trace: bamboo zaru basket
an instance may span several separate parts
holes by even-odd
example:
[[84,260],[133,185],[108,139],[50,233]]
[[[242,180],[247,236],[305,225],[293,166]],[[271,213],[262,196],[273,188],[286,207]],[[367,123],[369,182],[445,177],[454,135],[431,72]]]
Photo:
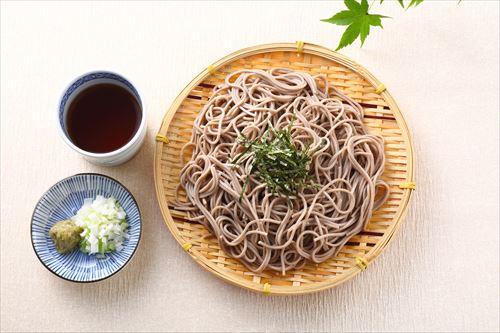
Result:
[[[197,263],[219,277],[233,284],[267,294],[300,294],[314,292],[333,287],[353,277],[368,266],[384,249],[403,220],[414,187],[412,146],[409,131],[402,115],[395,102],[382,84],[366,70],[346,57],[320,46],[299,42],[262,45],[241,50],[227,56],[209,66],[189,83],[175,100],[165,115],[157,136],[154,169],[156,192],[164,220],[174,237]],[[361,104],[365,110],[365,123],[371,133],[382,135],[385,140],[386,163],[383,178],[390,186],[391,194],[386,203],[375,212],[363,231],[351,238],[336,256],[321,264],[308,263],[305,267],[284,274],[267,271],[259,274],[251,272],[237,260],[229,257],[220,248],[215,238],[201,225],[189,222],[185,213],[174,210],[171,204],[175,199],[175,194],[181,168],[180,149],[190,138],[195,117],[207,102],[215,85],[222,83],[227,74],[240,69],[266,69],[284,67],[315,74],[324,74],[332,84]]]

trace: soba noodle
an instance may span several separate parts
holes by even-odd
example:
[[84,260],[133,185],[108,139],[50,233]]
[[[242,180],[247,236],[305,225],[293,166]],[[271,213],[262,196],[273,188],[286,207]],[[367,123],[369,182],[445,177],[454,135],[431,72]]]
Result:
[[[364,111],[359,104],[330,85],[324,76],[313,77],[305,73],[280,68],[268,70],[242,70],[229,74],[224,83],[214,88],[213,95],[195,120],[191,140],[184,147],[180,155],[190,155],[181,172],[176,209],[186,211],[191,221],[204,225],[218,241],[222,250],[232,257],[238,259],[252,271],[259,272],[268,269],[284,273],[292,269],[301,267],[308,261],[320,264],[335,255],[351,236],[361,231],[375,210],[383,204],[389,193],[388,185],[380,179],[384,169],[384,146],[382,137],[368,133],[363,123]],[[304,189],[291,198],[274,193],[254,175],[250,174],[253,158],[250,153],[239,165],[232,162],[244,149],[238,138],[243,136],[251,140],[263,136],[271,125],[274,129],[283,129],[290,125],[292,141],[296,147],[309,150],[311,159],[309,171],[316,186]],[[249,180],[241,198],[244,183],[248,176]],[[180,199],[184,190],[188,201]]]

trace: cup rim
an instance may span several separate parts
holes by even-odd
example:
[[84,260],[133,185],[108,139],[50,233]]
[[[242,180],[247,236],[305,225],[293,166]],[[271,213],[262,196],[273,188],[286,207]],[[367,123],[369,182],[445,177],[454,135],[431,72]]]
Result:
[[[133,82],[123,75],[113,71],[107,70],[93,70],[84,73],[78,76],[69,83],[63,90],[57,104],[56,112],[56,116],[58,131],[65,142],[68,146],[77,152],[85,156],[95,158],[107,158],[116,156],[126,151],[130,148],[139,140],[146,125],[146,113],[144,105],[144,102],[141,97],[142,95],[137,87]],[[63,129],[59,121],[59,109],[62,100],[66,92],[75,82],[84,77],[91,74],[95,74],[98,73],[106,73],[116,75],[126,80],[135,88],[139,97],[139,101],[141,104],[141,121],[137,130],[133,137],[123,146],[110,152],[102,153],[95,153],[84,150],[75,145],[70,139]]]

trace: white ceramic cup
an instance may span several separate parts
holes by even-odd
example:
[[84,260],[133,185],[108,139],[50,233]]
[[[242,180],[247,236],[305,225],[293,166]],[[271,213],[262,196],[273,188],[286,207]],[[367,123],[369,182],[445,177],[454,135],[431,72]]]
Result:
[[[57,115],[58,128],[61,135],[66,144],[85,158],[92,163],[97,165],[112,166],[121,164],[132,158],[138,151],[144,140],[147,129],[146,122],[146,114],[139,94],[136,88],[127,79],[120,75],[109,71],[95,71],[82,75],[73,81],[64,91],[60,100]],[[94,153],[83,150],[74,144],[68,134],[66,120],[69,107],[74,100],[81,92],[89,87],[102,83],[113,84],[121,87],[125,89],[135,98],[141,109],[141,118],[139,126],[135,134],[130,141],[118,149],[107,153]]]

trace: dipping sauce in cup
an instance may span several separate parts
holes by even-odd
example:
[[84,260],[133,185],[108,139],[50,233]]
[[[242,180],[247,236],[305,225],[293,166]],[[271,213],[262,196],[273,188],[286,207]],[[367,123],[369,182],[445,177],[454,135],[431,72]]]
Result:
[[65,91],[59,105],[58,115],[59,127],[65,142],[91,162],[100,165],[117,165],[125,162],[132,157],[139,149],[144,139],[146,131],[146,124],[144,112],[139,94],[133,85],[125,78],[115,73],[99,71],[86,74],[75,80]]

